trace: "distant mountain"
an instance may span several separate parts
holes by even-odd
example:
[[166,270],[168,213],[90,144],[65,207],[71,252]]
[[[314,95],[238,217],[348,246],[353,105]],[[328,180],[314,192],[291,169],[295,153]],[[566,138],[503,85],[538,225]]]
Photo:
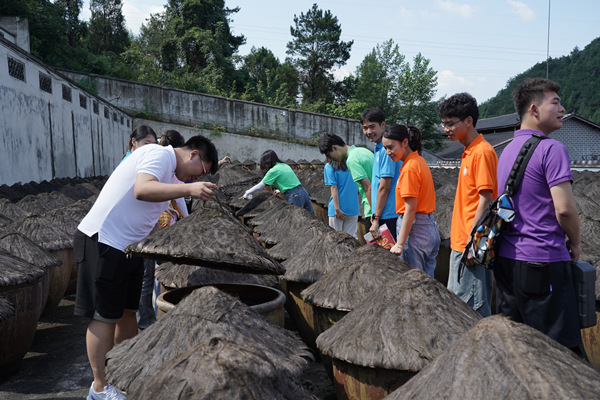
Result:
[[[549,62],[549,78],[562,85],[560,95],[567,113],[575,113],[580,116],[596,123],[600,123],[600,38],[595,39],[582,50],[575,48],[570,55],[557,58],[551,58]],[[506,87],[498,92],[496,96],[488,100],[480,105],[480,118],[487,118],[515,112],[511,96],[512,91],[524,78],[533,77],[546,77],[546,62],[540,62],[525,72],[514,77],[509,80]]]

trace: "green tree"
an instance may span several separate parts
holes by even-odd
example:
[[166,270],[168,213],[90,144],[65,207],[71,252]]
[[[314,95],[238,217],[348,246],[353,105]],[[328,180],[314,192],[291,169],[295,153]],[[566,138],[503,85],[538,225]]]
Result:
[[436,93],[437,79],[437,72],[429,66],[430,61],[419,53],[414,57],[412,68],[408,63],[403,74],[398,77],[398,95],[397,99],[398,113],[398,120],[405,124],[419,127],[422,133],[422,140],[425,148],[436,150],[441,148],[443,138],[438,131],[436,126],[438,121],[437,110],[438,102],[432,100]]
[[341,29],[337,17],[333,16],[329,10],[325,11],[318,8],[317,4],[313,4],[312,8],[305,14],[301,12],[300,16],[294,15],[294,26],[289,27],[293,40],[287,43],[287,52],[292,58],[300,74],[302,102],[313,107],[318,103],[323,105],[317,108],[324,108],[326,103],[333,103],[333,96],[330,90],[333,80],[331,68],[335,66],[343,66],[349,58],[353,41],[346,42],[340,41]]
[[66,33],[69,45],[73,47],[78,45],[87,32],[87,28],[84,22],[79,20],[80,11],[83,4],[83,0],[56,0],[54,4],[63,10],[63,18],[66,24]]
[[[297,80],[297,72],[294,67],[288,64],[282,65],[272,52],[264,47],[257,49],[253,47],[248,55],[243,58],[243,64],[241,69],[247,82],[242,99],[250,101],[254,101],[268,104],[290,107],[296,105],[295,96],[298,87]],[[291,85],[291,90],[287,87]]]
[[125,25],[125,20],[122,13],[122,4],[121,0],[91,0],[90,4],[91,16],[89,24],[89,35],[88,46],[93,53],[98,54],[109,53],[120,54],[126,49],[129,44],[129,35]]
[[398,111],[398,104],[397,100],[400,92],[400,81],[398,78],[407,73],[407,66],[404,55],[400,54],[398,45],[394,43],[392,39],[389,40],[380,45],[379,44],[369,53],[358,67],[356,72],[357,80],[355,95],[356,100],[366,104],[370,107],[378,108],[383,111],[388,121],[395,121],[399,118]]

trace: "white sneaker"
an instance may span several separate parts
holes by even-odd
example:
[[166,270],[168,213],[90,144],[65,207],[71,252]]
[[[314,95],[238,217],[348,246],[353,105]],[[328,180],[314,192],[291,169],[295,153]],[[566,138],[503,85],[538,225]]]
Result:
[[93,385],[93,381],[90,388],[89,393],[86,400],[124,400],[127,398],[121,392],[111,385],[107,385],[102,392],[99,393],[94,391]]

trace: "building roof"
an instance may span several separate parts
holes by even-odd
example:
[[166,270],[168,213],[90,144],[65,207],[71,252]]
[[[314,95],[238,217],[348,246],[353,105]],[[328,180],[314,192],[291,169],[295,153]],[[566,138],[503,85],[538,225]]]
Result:
[[476,127],[478,131],[484,134],[489,133],[509,130],[513,131],[520,126],[520,119],[516,113],[511,113],[513,114],[509,114],[490,118],[480,119],[477,123]]
[[[446,140],[444,149],[434,154],[445,160],[458,160],[461,158],[464,148],[462,144],[458,141],[454,141]],[[510,129],[494,133],[490,133],[484,134],[484,139],[494,146],[512,139],[514,134],[514,130]],[[481,134],[482,132],[478,130]]]

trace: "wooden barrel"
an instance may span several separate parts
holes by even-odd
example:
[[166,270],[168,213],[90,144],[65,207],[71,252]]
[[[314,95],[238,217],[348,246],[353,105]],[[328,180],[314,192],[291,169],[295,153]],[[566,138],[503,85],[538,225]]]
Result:
[[315,342],[317,336],[315,328],[316,323],[312,305],[304,301],[301,296],[301,292],[309,286],[309,284],[305,283],[290,281],[286,281],[285,285],[281,285],[287,289],[286,294],[288,298],[286,304],[286,308],[290,317],[294,323],[299,334],[306,344],[311,348],[317,350]]
[[61,265],[49,269],[50,279],[50,284],[47,301],[43,312],[46,316],[57,309],[58,305],[65,294],[68,286],[73,268],[74,262],[73,248],[67,248],[50,252],[54,254],[62,261]]
[[333,359],[333,366],[334,386],[338,400],[378,400],[383,398],[405,383],[417,373],[414,372],[364,367],[348,363],[337,359]]
[[192,286],[170,290],[161,294],[156,301],[159,318],[174,307],[186,296],[196,289],[205,286],[213,286],[236,298],[267,319],[283,327],[284,323],[284,307],[286,299],[284,293],[274,288],[266,286],[253,284],[214,284],[210,285],[202,285]]
[[597,322],[595,326],[584,329],[581,330],[581,334],[584,350],[587,357],[590,363],[597,368],[600,369],[600,302],[596,301],[596,312]]
[[0,296],[15,306],[14,313],[7,318],[0,321],[0,379],[9,376],[18,371],[21,361],[29,349],[36,331],[37,323],[41,313],[43,301],[43,294],[42,281],[47,271],[41,267],[37,267],[2,251],[0,255]]

